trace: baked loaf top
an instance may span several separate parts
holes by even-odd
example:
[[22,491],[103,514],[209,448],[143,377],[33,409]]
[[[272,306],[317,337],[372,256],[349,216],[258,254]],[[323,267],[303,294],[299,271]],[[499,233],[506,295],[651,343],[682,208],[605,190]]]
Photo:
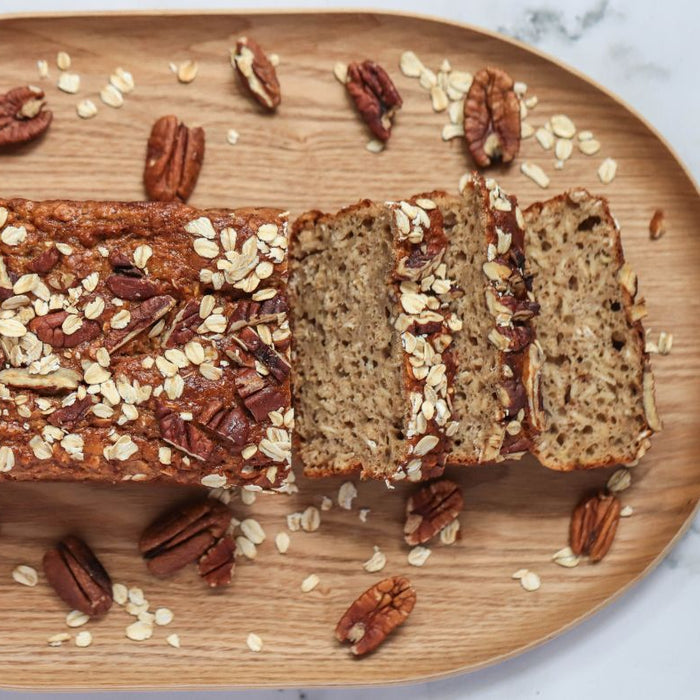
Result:
[[290,469],[293,414],[290,405],[286,213],[271,209],[199,210],[181,204],[49,201],[39,202],[0,199],[0,477],[8,479],[92,480],[110,482],[159,479],[217,487],[235,483],[267,488],[281,486]]
[[579,188],[525,210],[526,230],[526,254],[534,275],[533,290],[542,310],[536,322],[537,337],[546,357],[542,372],[542,392],[547,424],[546,429],[535,439],[532,451],[545,466],[559,470],[590,468],[636,462],[648,449],[652,432],[661,428],[654,401],[654,386],[645,345],[641,320],[646,313],[643,300],[637,298],[637,277],[624,258],[618,227],[608,208],[606,200]]

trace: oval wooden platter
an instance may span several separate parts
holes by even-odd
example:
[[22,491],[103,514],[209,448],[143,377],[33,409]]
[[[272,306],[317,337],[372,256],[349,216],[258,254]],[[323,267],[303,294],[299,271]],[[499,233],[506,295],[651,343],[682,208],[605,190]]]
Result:
[[[604,484],[611,471],[565,474],[547,471],[532,460],[450,472],[465,488],[461,540],[449,547],[437,545],[423,568],[409,567],[401,533],[406,488],[389,491],[380,483],[362,483],[352,512],[332,507],[316,533],[293,532],[288,554],[278,555],[272,539],[285,527],[285,515],[336,494],[340,481],[299,482],[298,496],[260,496],[252,506],[233,500],[236,517],[257,517],[268,533],[255,561],[239,560],[233,585],[227,591],[208,592],[190,569],[168,582],[150,578],[134,547],[140,530],[157,512],[185,495],[180,489],[152,486],[98,487],[64,484],[4,484],[0,489],[0,686],[42,688],[140,688],[345,685],[408,682],[452,674],[490,664],[549,639],[601,608],[651,570],[686,527],[700,497],[700,281],[699,197],[695,185],[663,141],[638,116],[590,81],[518,44],[464,26],[400,15],[349,12],[329,14],[114,15],[4,18],[0,23],[1,90],[29,82],[43,85],[56,117],[43,140],[0,155],[0,192],[33,198],[140,199],[145,141],[155,117],[174,112],[189,125],[202,124],[208,136],[205,164],[192,203],[199,206],[271,205],[288,207],[294,215],[310,207],[334,209],[361,197],[394,198],[439,187],[455,192],[459,177],[471,167],[462,142],[440,140],[447,115],[433,113],[425,90],[398,71],[399,54],[410,48],[434,71],[448,57],[454,68],[473,72],[487,63],[503,67],[540,99],[528,119],[535,127],[562,111],[603,143],[600,153],[590,158],[576,151],[561,171],[533,138],[523,142],[520,159],[540,164],[552,178],[545,192],[514,168],[495,168],[494,175],[525,204],[580,184],[607,195],[622,225],[624,245],[649,305],[648,329],[674,332],[673,354],[654,358],[659,408],[666,426],[634,474],[634,484],[622,497],[635,513],[621,523],[614,547],[603,563],[564,570],[550,561],[552,554],[567,543],[569,511],[585,490]],[[175,621],[141,644],[126,640],[123,630],[133,619],[117,607],[102,621],[88,623],[95,639],[89,648],[47,647],[48,636],[65,630],[65,610],[42,579],[33,590],[13,583],[10,573],[18,562],[38,566],[49,542],[70,530],[82,534],[98,552],[115,580],[142,587],[153,608],[164,604],[175,612]],[[417,589],[418,603],[408,622],[374,655],[358,662],[332,638],[335,623],[352,599],[381,576],[407,574]],[[388,149],[377,156],[364,149],[369,137],[332,73],[334,63],[369,57],[383,64],[393,76],[405,100]],[[283,102],[276,117],[265,116],[243,95],[228,63],[228,51],[240,34],[253,35],[268,51],[279,53]],[[137,86],[120,110],[104,106],[96,97],[117,65],[133,71]],[[83,83],[78,96],[56,90],[55,55],[68,50]],[[199,75],[192,84],[179,85],[168,64],[190,58],[199,62]],[[542,587],[527,594],[510,575],[523,566],[540,573]],[[668,232],[660,241],[650,242],[647,223],[657,206],[665,210]],[[607,155],[619,162],[618,177],[606,187],[597,180],[597,167]],[[362,567],[376,544],[388,555],[382,574],[367,574]],[[96,101],[101,112],[89,122],[77,119],[75,105],[86,96]],[[244,643],[250,631],[263,637],[264,651],[253,654]],[[301,593],[300,582],[314,571],[321,583],[312,593]],[[51,65],[50,80],[39,81],[34,63],[44,57]],[[164,643],[171,631],[181,635],[179,651]],[[225,142],[230,127],[241,133],[237,146]],[[358,516],[358,507],[371,508],[366,524]]]

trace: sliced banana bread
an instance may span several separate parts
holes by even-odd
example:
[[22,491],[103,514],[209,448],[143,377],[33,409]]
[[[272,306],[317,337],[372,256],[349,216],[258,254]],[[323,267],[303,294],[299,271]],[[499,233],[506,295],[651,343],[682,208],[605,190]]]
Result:
[[505,195],[495,182],[474,174],[466,183],[461,197],[437,193],[431,195],[443,214],[444,226],[449,242],[445,256],[448,277],[454,281],[451,309],[459,321],[455,327],[454,354],[457,367],[455,376],[454,413],[460,425],[453,436],[448,462],[465,465],[519,457],[530,447],[530,439],[541,421],[538,378],[541,353],[537,345],[532,343],[532,319],[539,309],[530,290],[531,281],[524,268],[522,216],[514,197]]
[[440,212],[430,200],[420,199],[379,205],[366,200],[332,215],[310,212],[297,219],[292,234],[291,277],[294,371],[293,381],[298,435],[295,447],[308,476],[324,476],[361,470],[362,477],[417,480],[440,475],[445,464],[447,433],[455,428],[451,420],[450,387],[453,370],[449,347],[451,339],[436,291],[447,285],[441,263],[446,244]]
[[650,446],[650,435],[661,427],[655,406],[653,379],[648,363],[641,320],[645,314],[644,301],[635,299],[637,291],[636,275],[625,261],[618,228],[605,200],[580,188],[526,209],[526,254],[534,276],[533,291],[542,308],[536,323],[537,338],[547,356],[542,371],[542,394],[547,424],[546,429],[534,440],[533,452],[544,466],[564,471],[635,462]]

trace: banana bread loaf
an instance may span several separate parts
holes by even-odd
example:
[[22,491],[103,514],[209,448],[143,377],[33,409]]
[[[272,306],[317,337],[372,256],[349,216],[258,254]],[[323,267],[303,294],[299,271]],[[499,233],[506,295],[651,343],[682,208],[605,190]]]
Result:
[[0,202],[0,478],[22,480],[87,480],[107,482],[159,480],[210,486],[246,484],[268,488],[282,485],[290,468],[293,414],[290,407],[289,330],[287,316],[287,214],[269,209],[197,210],[181,204],[49,201],[37,202],[15,199]]
[[542,308],[536,323],[537,336],[546,357],[542,372],[542,392],[547,428],[534,440],[533,452],[544,466],[564,471],[636,462],[649,448],[651,433],[661,428],[654,401],[654,386],[646,352],[641,320],[645,314],[644,301],[636,299],[637,287],[636,276],[624,259],[619,230],[605,200],[579,188],[525,210],[526,232],[526,254],[534,276],[533,291]]
[[457,427],[451,419],[452,341],[439,295],[447,283],[442,259],[446,245],[440,212],[430,199],[422,198],[379,205],[365,200],[332,216],[311,211],[295,222],[292,235],[290,286],[293,337],[293,389],[296,411],[296,447],[307,476],[320,476],[360,471],[363,477],[392,480],[429,478],[440,474],[445,464],[447,435]]

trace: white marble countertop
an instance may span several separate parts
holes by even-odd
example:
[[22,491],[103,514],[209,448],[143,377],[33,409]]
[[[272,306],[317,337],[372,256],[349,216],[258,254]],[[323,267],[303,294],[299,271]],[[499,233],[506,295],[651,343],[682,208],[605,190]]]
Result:
[[[260,700],[306,697],[310,700],[376,698],[468,698],[483,700],[506,698],[528,699],[653,698],[688,700],[700,697],[696,668],[700,637],[700,518],[658,569],[617,602],[568,633],[524,655],[491,668],[451,679],[399,689],[342,691],[334,690],[265,691],[237,693],[233,697],[253,696]],[[700,129],[696,128],[700,104],[697,75],[696,29],[700,24],[700,6],[687,0],[559,0],[490,0],[481,3],[434,0],[427,6],[431,14],[499,31],[534,45],[587,74],[634,106],[664,135],[686,163],[696,180],[700,180]],[[112,9],[189,8],[199,4],[188,0],[3,0],[0,12],[65,11]],[[95,693],[94,698],[180,698],[210,700],[232,696],[231,692],[149,693]],[[264,0],[264,7],[368,7],[371,3],[351,0]],[[427,5],[415,0],[377,2],[376,8],[422,12]],[[201,4],[210,8],[250,7],[258,3],[230,0],[205,0]],[[0,692],[0,698],[51,698],[46,694]]]

